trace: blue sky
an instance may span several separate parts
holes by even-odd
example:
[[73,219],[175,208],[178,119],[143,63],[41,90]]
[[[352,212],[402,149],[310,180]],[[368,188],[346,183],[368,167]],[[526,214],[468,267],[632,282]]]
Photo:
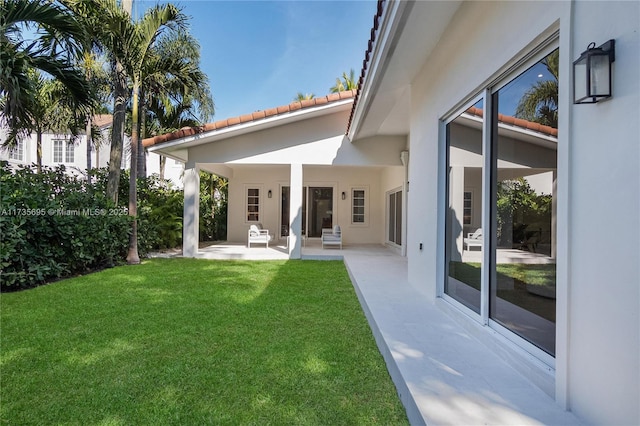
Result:
[[[318,97],[326,95],[338,76],[352,68],[359,76],[376,8],[375,0],[343,1],[226,1],[202,0],[174,0],[173,3],[183,8],[184,13],[190,16],[190,31],[201,43],[202,69],[209,77],[216,108],[214,121],[290,103],[298,92],[313,93]],[[157,2],[134,0],[134,13],[140,13]]]

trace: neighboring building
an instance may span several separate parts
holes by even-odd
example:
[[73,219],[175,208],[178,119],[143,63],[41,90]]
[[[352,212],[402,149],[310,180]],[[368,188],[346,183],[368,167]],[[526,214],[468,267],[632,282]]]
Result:
[[[86,135],[82,134],[73,139],[70,134],[44,133],[42,137],[42,166],[50,166],[65,165],[69,173],[82,176],[87,170],[87,150]],[[0,149],[0,160],[5,160],[14,166],[34,164],[37,160],[36,147],[36,135],[31,135],[18,141],[14,148],[6,148]],[[107,167],[110,156],[110,134],[112,123],[112,117],[109,113],[94,116],[94,123],[100,130],[102,138],[97,149],[92,146],[91,167],[96,168]],[[165,177],[178,187],[182,188],[182,180],[183,164],[173,160],[167,159],[165,167]],[[158,175],[160,168],[160,155],[149,153],[147,157],[147,173],[150,175],[154,173]],[[125,154],[122,161],[122,167],[129,169],[129,159],[125,148]],[[4,135],[0,129],[0,141],[4,141]],[[126,137],[125,146],[129,143]]]
[[[291,104],[145,140],[149,150],[185,162],[184,256],[195,256],[198,251],[198,170],[207,170],[229,179],[228,240],[245,242],[248,225],[259,222],[289,241],[290,258],[300,258],[303,238],[318,238],[320,228],[340,224],[345,244],[385,243],[407,258],[409,282],[437,306],[465,325],[479,342],[501,353],[512,366],[555,399],[556,403],[587,423],[626,425],[640,424],[640,124],[640,3],[608,1],[524,2],[412,2],[380,1],[358,90]],[[574,63],[590,43],[601,44],[615,39],[615,59],[611,71],[613,91],[611,99],[592,105],[573,104]],[[546,105],[529,116],[517,105],[541,86],[549,88]],[[433,345],[447,345],[446,335]]]

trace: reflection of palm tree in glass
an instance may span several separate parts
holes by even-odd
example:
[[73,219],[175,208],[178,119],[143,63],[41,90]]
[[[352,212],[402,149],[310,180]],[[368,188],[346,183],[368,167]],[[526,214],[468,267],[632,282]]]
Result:
[[557,128],[558,118],[558,86],[559,64],[559,51],[557,49],[541,61],[554,79],[537,82],[528,89],[520,100],[517,106],[515,116],[530,121]]

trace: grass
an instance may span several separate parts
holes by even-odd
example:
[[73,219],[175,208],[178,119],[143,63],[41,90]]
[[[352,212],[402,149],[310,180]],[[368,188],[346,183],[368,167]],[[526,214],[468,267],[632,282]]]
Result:
[[331,424],[407,424],[406,416],[354,292],[342,262],[285,261],[277,262],[220,262],[190,259],[154,259],[137,266],[119,267],[21,292],[1,295],[0,424],[128,425],[133,424],[189,425],[194,424],[326,425]]
[[[500,264],[496,265],[497,291],[497,296],[538,315],[550,321],[555,322],[555,312],[556,306],[555,299],[544,297],[533,293],[528,290],[526,285],[548,287],[550,293],[555,294],[556,264]],[[450,262],[449,275],[480,291],[481,269],[480,263]]]

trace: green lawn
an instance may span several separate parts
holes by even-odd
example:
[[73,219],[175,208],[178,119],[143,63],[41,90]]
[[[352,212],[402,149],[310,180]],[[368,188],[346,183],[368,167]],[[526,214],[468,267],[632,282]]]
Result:
[[252,262],[181,259],[154,259],[137,266],[119,267],[25,291],[1,294],[0,424],[130,425],[283,424],[379,424],[386,425],[407,424],[406,416],[354,292],[342,262],[287,261]]

